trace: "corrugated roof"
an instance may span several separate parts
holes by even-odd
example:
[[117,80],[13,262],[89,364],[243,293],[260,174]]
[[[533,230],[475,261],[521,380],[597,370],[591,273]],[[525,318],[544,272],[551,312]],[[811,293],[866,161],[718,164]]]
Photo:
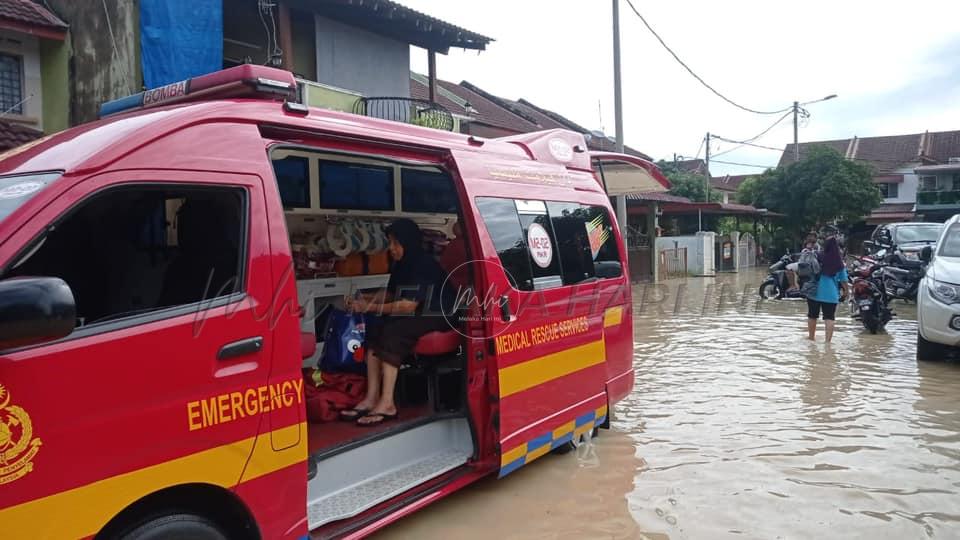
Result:
[[318,13],[347,24],[445,54],[450,47],[483,50],[493,39],[444,21],[389,0],[311,0],[309,4]]
[[667,202],[685,204],[691,204],[692,202],[689,198],[673,195],[663,192],[643,192],[641,193],[632,193],[625,195],[628,200],[648,201],[661,202]]
[[40,5],[28,0],[0,0],[0,18],[14,21],[21,23],[60,30],[66,30],[69,26],[63,21],[47,9]]

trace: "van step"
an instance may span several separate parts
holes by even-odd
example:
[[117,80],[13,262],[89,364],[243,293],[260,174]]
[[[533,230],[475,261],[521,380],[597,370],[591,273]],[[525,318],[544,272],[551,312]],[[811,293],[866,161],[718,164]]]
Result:
[[311,501],[308,507],[308,522],[311,529],[330,522],[354,516],[425,482],[452,470],[466,463],[470,453],[457,449],[447,449],[384,473],[357,484],[329,494],[321,498]]

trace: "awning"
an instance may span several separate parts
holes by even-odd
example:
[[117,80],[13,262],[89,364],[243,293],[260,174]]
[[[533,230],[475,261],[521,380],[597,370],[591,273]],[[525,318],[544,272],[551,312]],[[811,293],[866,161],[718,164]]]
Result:
[[639,193],[664,192],[670,189],[670,183],[663,173],[653,163],[638,157],[623,154],[604,152],[589,152],[595,170],[601,177],[608,195],[615,196]]
[[873,183],[880,184],[903,183],[904,179],[904,174],[891,174],[889,175],[880,175],[872,177]]

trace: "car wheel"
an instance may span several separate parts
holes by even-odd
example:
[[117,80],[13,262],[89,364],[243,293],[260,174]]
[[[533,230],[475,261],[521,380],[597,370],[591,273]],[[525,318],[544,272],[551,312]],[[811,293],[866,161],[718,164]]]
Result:
[[917,338],[917,346],[916,357],[918,361],[932,361],[941,360],[944,355],[944,347],[937,343],[931,342],[925,339],[918,331]]
[[153,518],[136,526],[128,532],[119,537],[123,540],[165,540],[173,538],[180,538],[194,540],[228,540],[228,536],[213,522],[203,517],[191,514],[179,513]]

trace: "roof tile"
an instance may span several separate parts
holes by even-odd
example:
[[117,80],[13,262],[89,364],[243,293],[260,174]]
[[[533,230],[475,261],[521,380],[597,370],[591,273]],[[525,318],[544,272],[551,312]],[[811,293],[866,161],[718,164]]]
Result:
[[41,131],[21,125],[16,123],[0,120],[0,151],[5,151],[19,146],[37,139],[44,135]]
[[0,0],[0,17],[22,23],[61,30],[67,29],[68,25],[51,12],[42,6],[29,0]]

